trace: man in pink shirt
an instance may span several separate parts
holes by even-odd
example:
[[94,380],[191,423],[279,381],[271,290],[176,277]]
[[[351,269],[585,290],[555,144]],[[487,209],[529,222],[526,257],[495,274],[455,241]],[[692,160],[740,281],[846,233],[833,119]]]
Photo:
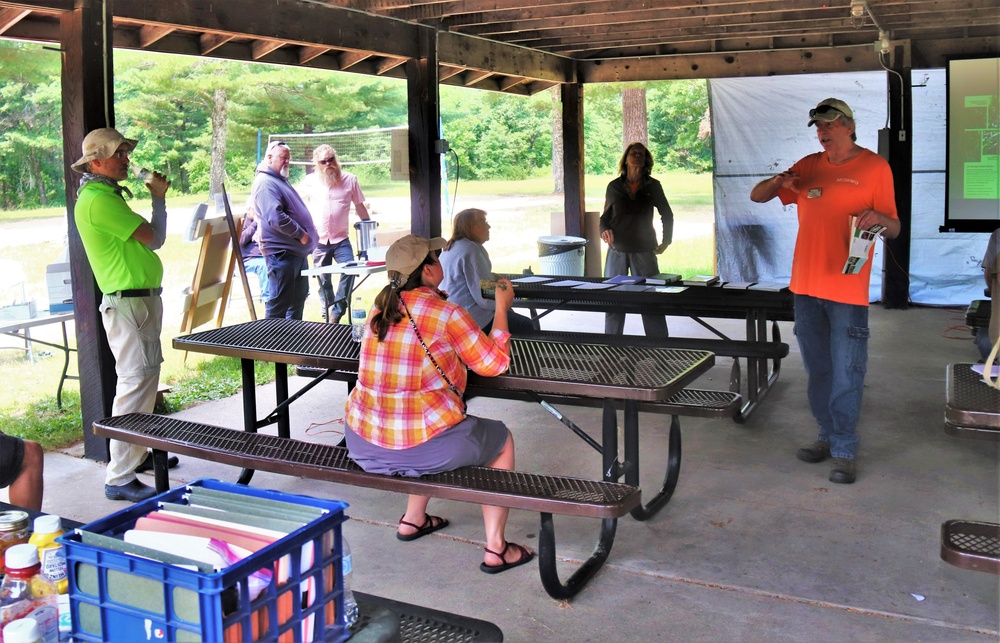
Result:
[[[349,217],[352,202],[360,220],[370,220],[370,215],[364,203],[364,196],[354,175],[342,170],[335,149],[325,144],[317,147],[313,154],[315,171],[307,176],[298,187],[298,191],[308,206],[319,235],[319,242],[313,253],[313,267],[327,266],[334,262],[342,263],[354,260],[354,253],[349,236]],[[338,324],[346,309],[348,297],[353,288],[354,276],[341,275],[336,294],[334,295],[331,275],[322,275],[318,277],[323,320]]]

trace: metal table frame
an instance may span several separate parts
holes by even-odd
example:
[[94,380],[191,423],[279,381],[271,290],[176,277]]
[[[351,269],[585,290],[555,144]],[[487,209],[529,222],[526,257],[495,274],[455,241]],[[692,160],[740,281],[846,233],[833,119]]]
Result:
[[[665,402],[714,365],[714,355],[707,351],[698,351],[630,346],[571,344],[548,340],[511,338],[512,362],[508,372],[496,377],[484,377],[469,373],[469,387],[503,398],[512,393],[545,394],[603,400],[602,443],[587,437],[588,442],[602,454],[602,479],[615,482],[624,475],[626,483],[639,486],[639,404]],[[347,380],[349,388],[356,379],[359,345],[351,341],[347,326],[281,319],[264,319],[176,338],[172,342],[175,349],[241,358],[244,397],[244,430],[254,432],[269,424],[277,424],[278,437],[290,437],[288,406],[325,378]],[[681,447],[679,417],[674,415],[671,422],[668,459],[663,486],[649,503],[631,512],[638,521],[650,518],[670,500],[679,475]],[[253,362],[258,360],[275,363],[276,409],[258,421]],[[289,395],[287,365],[317,368],[325,372],[293,395]],[[616,409],[620,406],[624,408],[623,461],[618,461],[619,447]],[[600,381],[593,379],[601,373],[584,365],[587,361],[604,368],[612,361],[620,368]],[[554,366],[536,368],[539,359],[547,359],[546,351],[564,362],[548,362]],[[254,472],[245,469],[238,482],[248,483]]]
[[[79,380],[79,376],[67,374],[70,360],[70,353],[77,351],[69,345],[66,323],[74,320],[74,311],[57,313],[47,313],[33,318],[6,322],[0,324],[0,334],[16,338],[24,341],[25,347],[4,346],[0,348],[22,350],[26,352],[32,364],[34,363],[33,344],[39,344],[54,348],[63,352],[63,365],[56,395],[58,408],[62,408],[61,395],[66,379]],[[62,344],[54,343],[31,337],[30,329],[54,323],[60,323],[62,332]]]
[[353,294],[371,275],[386,271],[385,263],[381,262],[376,265],[369,265],[365,262],[359,260],[340,264],[332,263],[328,265],[301,271],[301,275],[305,277],[327,275],[347,275],[356,277],[360,275],[361,279],[353,282],[350,291],[346,293],[346,319],[351,320]]
[[[690,286],[680,293],[661,293],[651,289],[640,291],[630,284],[623,288],[595,289],[581,289],[546,286],[542,283],[515,283],[514,306],[529,309],[532,319],[539,319],[558,309],[605,313],[612,312],[658,314],[689,317],[721,340],[754,343],[782,343],[777,321],[794,321],[794,296],[787,288],[779,290],[726,289],[721,286]],[[780,374],[780,359],[747,356],[746,396],[744,406],[734,418],[739,423],[745,423]],[[744,319],[746,323],[745,340],[733,340],[704,318]],[[739,358],[734,358],[731,380],[735,392],[743,392]],[[556,281],[570,280],[588,283],[602,283],[606,278],[548,276],[536,275]],[[519,279],[521,275],[501,274],[497,278]],[[493,289],[483,289],[483,296],[494,297]],[[772,336],[768,340],[768,325]]]

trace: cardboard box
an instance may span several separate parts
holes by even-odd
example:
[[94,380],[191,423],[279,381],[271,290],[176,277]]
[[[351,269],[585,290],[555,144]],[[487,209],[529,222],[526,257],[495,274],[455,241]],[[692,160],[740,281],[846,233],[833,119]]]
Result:
[[48,291],[49,308],[50,312],[60,312],[72,309],[73,298],[71,276],[69,263],[55,263],[47,265],[46,272],[46,280]]
[[25,303],[16,304],[0,307],[0,321],[13,321],[31,319],[37,316],[36,302],[33,299]]

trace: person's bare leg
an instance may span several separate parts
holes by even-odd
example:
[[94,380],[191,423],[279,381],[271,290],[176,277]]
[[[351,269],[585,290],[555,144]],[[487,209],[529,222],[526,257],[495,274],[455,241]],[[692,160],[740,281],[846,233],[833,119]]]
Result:
[[[410,523],[419,527],[425,523],[426,510],[429,500],[429,496],[409,495],[406,512],[401,520]],[[400,523],[397,530],[399,534],[406,536],[415,533],[418,529]]]
[[[503,551],[506,543],[504,531],[509,512],[508,508],[495,506],[483,505],[482,510],[484,519],[487,543],[486,548],[498,554]],[[508,470],[513,470],[515,463],[513,438],[508,430],[507,439],[501,453],[491,462],[487,466],[493,468]],[[499,565],[505,562],[496,555],[484,553],[484,563],[493,566]],[[507,563],[517,560],[508,558]]]
[[39,444],[25,439],[24,444],[24,456],[21,467],[21,472],[8,489],[10,502],[15,505],[36,511],[41,511],[44,485],[43,480],[44,452]]

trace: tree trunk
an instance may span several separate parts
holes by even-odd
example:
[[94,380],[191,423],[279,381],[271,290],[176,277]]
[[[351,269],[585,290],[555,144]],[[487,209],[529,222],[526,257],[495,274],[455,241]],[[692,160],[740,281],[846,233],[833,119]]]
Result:
[[227,138],[227,93],[225,88],[220,87],[215,89],[213,96],[212,127],[212,137],[210,171],[210,184],[209,188],[210,202],[217,195],[221,195],[223,183],[225,179],[225,169]]
[[648,148],[648,130],[645,87],[627,87],[622,92],[623,134],[623,149],[633,142],[639,142]]
[[559,194],[565,192],[564,171],[564,148],[560,88],[558,85],[550,89],[552,108],[552,170],[554,185],[554,193]]
[[38,190],[39,194],[39,203],[41,207],[48,207],[47,197],[45,193],[44,176],[41,170],[37,155],[35,151],[31,150],[29,154],[29,171]]

